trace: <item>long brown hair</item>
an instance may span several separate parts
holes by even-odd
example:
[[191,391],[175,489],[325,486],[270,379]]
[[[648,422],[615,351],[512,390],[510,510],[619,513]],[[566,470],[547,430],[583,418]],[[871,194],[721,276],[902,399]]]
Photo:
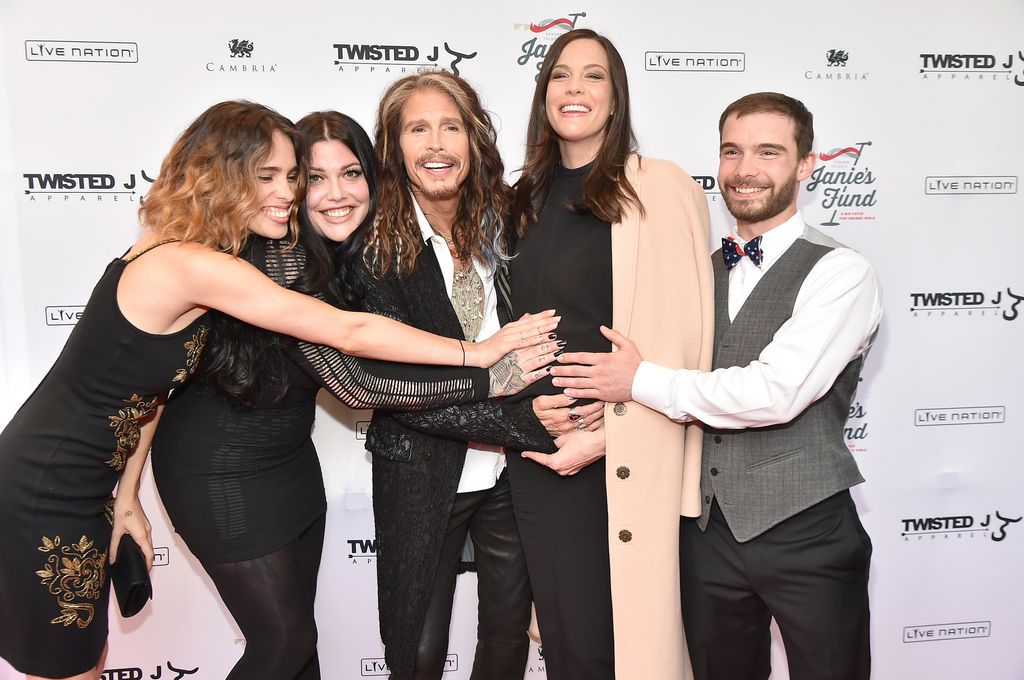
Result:
[[575,29],[564,34],[554,41],[548,50],[539,72],[532,102],[526,142],[526,153],[522,173],[514,188],[513,216],[520,236],[524,235],[527,224],[536,220],[548,195],[554,170],[560,159],[558,136],[547,119],[546,96],[552,72],[566,46],[575,40],[588,39],[598,42],[606,52],[613,92],[613,114],[608,120],[601,146],[584,184],[582,195],[568,207],[578,212],[588,212],[609,223],[620,222],[623,208],[633,204],[643,215],[643,207],[635,190],[626,177],[625,169],[628,158],[636,153],[637,143],[631,124],[628,80],[621,56],[609,39],[589,29]]
[[460,77],[445,71],[432,71],[404,77],[392,84],[383,96],[378,109],[375,134],[375,147],[378,163],[378,186],[381,198],[375,223],[368,235],[364,258],[376,276],[383,277],[393,264],[401,276],[412,272],[417,256],[424,244],[417,222],[408,176],[400,145],[403,111],[410,97],[417,91],[432,88],[450,97],[457,107],[467,129],[470,149],[469,172],[460,190],[459,204],[452,230],[452,239],[459,253],[486,260],[495,266],[506,258],[503,225],[507,222],[511,201],[511,191],[504,179],[504,167],[496,145],[496,134],[490,117],[472,87]]
[[294,146],[299,167],[298,191],[291,208],[290,227],[293,243],[298,234],[296,215],[301,191],[305,186],[305,171],[299,135],[291,121],[268,107],[248,101],[226,101],[214,105],[201,114],[178,138],[162,164],[158,176],[139,211],[140,221],[164,237],[199,243],[237,256],[249,236],[248,225],[259,209],[257,170],[271,152],[274,132],[282,132]]

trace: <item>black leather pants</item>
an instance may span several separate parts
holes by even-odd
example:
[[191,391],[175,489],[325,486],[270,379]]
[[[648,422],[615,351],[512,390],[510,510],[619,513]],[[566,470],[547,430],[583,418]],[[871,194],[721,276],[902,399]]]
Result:
[[467,532],[473,542],[478,578],[478,639],[471,680],[523,680],[529,651],[527,631],[530,619],[531,594],[525,561],[514,517],[507,473],[503,473],[495,487],[483,491],[458,494],[451,515],[417,652],[414,680],[440,680],[445,667],[456,577]]

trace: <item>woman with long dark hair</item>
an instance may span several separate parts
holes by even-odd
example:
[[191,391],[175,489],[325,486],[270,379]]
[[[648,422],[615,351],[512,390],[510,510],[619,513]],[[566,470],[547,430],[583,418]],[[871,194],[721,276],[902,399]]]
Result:
[[[490,365],[515,348],[547,341],[552,321],[535,317],[512,324],[493,341],[475,344],[437,337],[374,315],[347,312],[278,285],[239,256],[252,234],[278,240],[294,232],[296,188],[303,186],[304,166],[298,162],[299,136],[292,123],[267,107],[247,102],[225,102],[211,107],[183,132],[164,161],[140,214],[143,233],[126,254],[108,265],[57,362],[0,435],[0,545],[0,656],[31,677],[95,680],[102,671],[107,639],[108,562],[124,534],[129,532],[152,562],[149,526],[137,497],[140,476],[167,390],[183,385],[196,370],[210,335],[210,308],[253,324],[361,356],[448,365]],[[480,397],[488,378],[467,373],[452,382],[451,391]]]
[[[612,346],[599,330],[602,325],[625,332],[649,353],[672,358],[673,365],[704,369],[710,362],[712,290],[708,244],[709,218],[703,192],[676,164],[637,155],[625,66],[611,41],[591,30],[566,32],[551,45],[541,66],[531,108],[524,168],[515,188],[520,240],[511,267],[512,299],[517,310],[528,311],[557,305],[562,316],[559,333],[568,351],[607,352]],[[604,405],[604,429],[575,433],[559,440],[561,451],[551,456],[533,453],[508,457],[514,503],[532,584],[548,677],[552,679],[682,678],[687,667],[679,602],[678,535],[684,467],[692,470],[699,455],[700,435],[695,426],[681,426],[633,402]],[[557,380],[540,380],[522,392],[520,398],[560,393]],[[583,400],[564,410],[569,421],[579,415]]]
[[[172,524],[204,567],[246,639],[245,651],[227,678],[282,680],[319,678],[314,603],[325,526],[326,500],[320,466],[311,437],[317,391],[322,387],[352,408],[424,409],[468,400],[474,396],[453,388],[467,370],[361,361],[322,346],[302,344],[218,313],[211,318],[211,337],[194,382],[170,398],[153,444],[154,477]],[[288,248],[280,241],[252,238],[242,254],[282,285],[323,297],[336,306],[352,309],[363,291],[361,251],[365,234],[374,220],[377,197],[373,147],[363,129],[351,117],[329,111],[310,114],[297,123],[308,158],[309,187],[299,212],[301,224],[296,248]],[[493,383],[492,396],[506,394]]]

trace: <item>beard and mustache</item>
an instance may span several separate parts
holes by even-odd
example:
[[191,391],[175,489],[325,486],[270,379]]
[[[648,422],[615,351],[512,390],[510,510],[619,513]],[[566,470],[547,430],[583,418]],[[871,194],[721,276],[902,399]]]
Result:
[[[727,188],[722,194],[729,212],[738,220],[749,223],[755,223],[768,220],[780,214],[790,206],[796,195],[799,186],[795,171],[779,186],[769,180],[742,180],[726,183]],[[764,187],[767,191],[757,200],[736,198],[732,193],[730,189],[744,187]]]

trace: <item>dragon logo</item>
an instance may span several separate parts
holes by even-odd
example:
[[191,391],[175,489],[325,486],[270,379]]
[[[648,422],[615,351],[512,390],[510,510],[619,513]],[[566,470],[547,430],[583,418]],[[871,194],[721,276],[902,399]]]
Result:
[[829,49],[826,54],[827,58],[827,65],[831,67],[836,66],[846,67],[849,54],[844,50]]
[[252,42],[248,40],[236,39],[231,39],[228,43],[231,58],[251,58],[254,47]]

